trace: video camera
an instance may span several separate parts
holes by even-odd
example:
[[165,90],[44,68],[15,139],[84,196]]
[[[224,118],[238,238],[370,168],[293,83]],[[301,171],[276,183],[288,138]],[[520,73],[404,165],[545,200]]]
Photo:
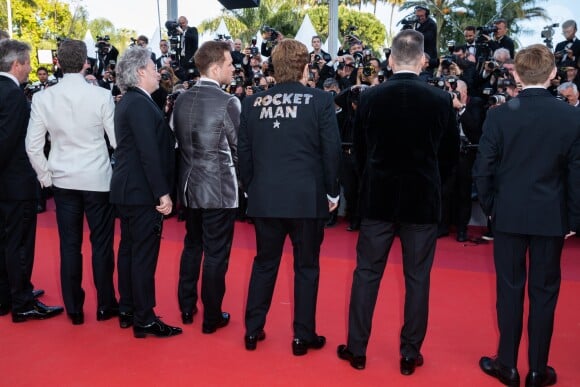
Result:
[[111,46],[110,42],[109,44],[110,39],[109,35],[105,35],[103,36],[98,35],[96,36],[97,44],[96,42],[95,46],[97,49],[99,54],[106,55],[108,52]]
[[402,26],[401,30],[414,29],[415,25],[415,24],[419,22],[419,18],[413,13],[408,15],[402,19],[397,23],[397,25],[402,24]]
[[476,41],[475,39],[476,44],[487,45],[488,42],[491,35],[497,32],[497,26],[493,25],[488,25],[486,26],[481,26],[476,28],[477,32]]
[[174,20],[168,20],[165,22],[165,26],[167,30],[169,36],[173,36],[180,35],[182,32],[178,22]]
[[213,40],[218,41],[227,41],[231,40],[231,36],[229,35],[221,34],[217,34],[217,38]]
[[274,47],[277,44],[280,33],[276,30],[266,25],[263,25],[261,31],[262,31],[264,35],[264,39],[268,40],[267,41],[267,46],[270,48]]
[[552,41],[555,34],[554,28],[555,28],[559,27],[559,23],[555,23],[544,27],[542,31],[541,32],[541,37],[548,48],[553,48]]

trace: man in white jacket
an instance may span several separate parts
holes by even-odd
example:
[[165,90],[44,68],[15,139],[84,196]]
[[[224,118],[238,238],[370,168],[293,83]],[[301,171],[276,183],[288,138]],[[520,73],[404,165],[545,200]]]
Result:
[[[105,135],[109,138],[111,146],[115,148],[114,122],[114,104],[110,91],[94,87],[86,82],[83,76],[87,55],[86,43],[76,40],[66,40],[61,43],[58,52],[58,60],[65,76],[58,84],[34,95],[26,142],[26,150],[42,187],[53,186],[60,242],[61,266],[61,286],[66,310],[74,326],[84,323],[84,291],[82,287],[82,246],[84,214],[88,221],[92,251],[93,277],[98,299],[97,320],[106,320],[119,313],[113,285],[114,257],[113,249],[114,219],[113,207],[109,203],[110,183],[112,172]],[[51,151],[47,160],[43,152],[45,136],[48,131],[51,141]]]

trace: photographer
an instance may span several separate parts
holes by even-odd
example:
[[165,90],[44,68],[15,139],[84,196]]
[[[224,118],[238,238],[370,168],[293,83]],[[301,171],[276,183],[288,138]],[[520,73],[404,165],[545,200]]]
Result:
[[154,61],[152,62],[156,62],[156,55],[148,47],[149,39],[144,35],[139,35],[136,41],[137,46],[139,46],[148,49],[151,53],[151,59]]
[[467,227],[471,217],[472,201],[472,169],[476,156],[478,143],[482,133],[482,128],[486,111],[484,106],[484,102],[481,98],[468,96],[467,84],[458,79],[456,89],[458,93],[453,100],[453,106],[457,114],[458,127],[460,135],[460,150],[458,162],[455,174],[452,199],[453,207],[453,219],[457,232],[456,239],[459,243],[468,241]]
[[508,50],[504,48],[498,48],[493,54],[492,59],[484,62],[482,66],[482,71],[476,76],[475,87],[475,94],[483,97],[491,95],[495,93],[497,89],[497,83],[498,79],[504,77],[509,74],[509,69],[503,66],[505,63],[512,62]]
[[572,82],[566,82],[562,84],[557,88],[559,96],[563,97],[566,102],[572,106],[576,107],[580,106],[578,87]]
[[109,43],[110,39],[108,35],[103,36],[97,36],[97,42],[95,46],[97,49],[96,53],[97,55],[97,60],[96,64],[97,68],[94,73],[98,80],[102,79],[105,72],[110,65],[116,63],[119,53],[117,49]]
[[559,42],[556,46],[554,53],[556,60],[556,65],[559,67],[563,66],[569,61],[577,63],[580,58],[580,40],[576,37],[577,27],[575,20],[566,20],[562,25],[562,33],[566,40]]
[[[321,64],[323,65],[331,61],[332,59],[330,54],[321,49],[321,44],[322,44],[320,36],[316,35],[317,36],[313,36],[311,42],[313,50],[309,54],[311,59],[311,63],[315,63],[319,65]],[[319,68],[320,70],[320,65]]]
[[270,57],[272,50],[276,45],[279,42],[284,39],[284,36],[278,31],[268,26],[263,26],[262,31],[262,35],[263,41],[261,45],[261,55],[268,57]]
[[193,57],[198,48],[199,42],[198,32],[197,28],[188,26],[188,19],[184,16],[180,16],[177,21],[179,25],[177,30],[178,34],[182,35],[181,44],[181,52],[179,53],[181,56],[181,62],[180,64],[182,68],[189,69],[195,67],[195,65]]
[[430,11],[426,6],[416,6],[414,9],[414,17],[403,19],[403,29],[413,29],[421,33],[424,39],[424,52],[428,54],[431,59],[428,67],[432,70],[436,68],[438,55],[437,50],[437,26],[434,20],[429,17]]
[[110,91],[114,98],[118,96],[122,93],[119,88],[116,84],[116,74],[113,69],[109,67],[104,73],[102,79],[98,81],[100,87],[104,88]]
[[504,19],[498,19],[494,22],[495,30],[493,33],[493,40],[489,35],[485,35],[488,41],[488,44],[492,51],[495,51],[500,48],[504,48],[508,50],[510,55],[510,58],[514,59],[514,52],[515,48],[513,40],[507,35],[508,30],[507,21]]
[[235,39],[233,43],[233,49],[231,52],[232,57],[234,65],[239,64],[240,66],[243,62],[244,54],[242,51],[242,43],[241,39]]

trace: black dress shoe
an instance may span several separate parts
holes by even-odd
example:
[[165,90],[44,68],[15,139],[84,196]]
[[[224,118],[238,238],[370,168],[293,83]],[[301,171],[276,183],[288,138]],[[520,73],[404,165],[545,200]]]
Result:
[[181,315],[182,320],[183,324],[192,324],[193,322],[193,316],[198,312],[197,308],[194,308],[192,312],[182,312]]
[[84,324],[84,313],[82,312],[77,312],[75,313],[68,313],[68,317],[70,318],[73,325],[80,325]]
[[553,367],[547,366],[545,372],[536,372],[530,371],[527,375],[525,383],[525,387],[539,387],[550,386],[556,384],[557,380],[557,376],[555,371]]
[[346,345],[343,344],[338,346],[337,350],[337,354],[340,359],[344,360],[349,361],[352,367],[358,370],[363,370],[366,365],[366,356],[356,356],[348,349]]
[[497,379],[505,385],[509,386],[518,387],[520,384],[520,377],[517,368],[509,368],[501,364],[496,359],[488,357],[482,357],[479,362],[480,367],[483,372]]
[[133,319],[134,317],[132,312],[119,312],[119,322],[120,328],[125,329],[131,327],[133,324]]
[[105,321],[119,315],[119,311],[118,307],[111,307],[113,308],[105,309],[98,309],[97,312],[96,317],[97,315],[97,321]]
[[26,311],[18,312],[12,312],[12,321],[16,323],[26,321],[30,319],[45,319],[53,317],[63,312],[64,308],[60,306],[48,306],[44,304],[39,301],[35,301],[32,307]]
[[245,346],[246,350],[253,351],[251,350],[256,350],[258,341],[262,341],[265,339],[266,335],[264,331],[265,330],[261,330],[255,335],[245,336],[244,338]]
[[295,356],[301,356],[306,354],[309,349],[320,349],[324,346],[326,342],[326,338],[323,336],[318,336],[312,341],[307,341],[299,338],[295,338],[292,342],[292,351]]
[[36,289],[32,291],[33,297],[34,299],[38,298],[44,295],[45,293],[46,292],[42,289]]
[[457,233],[456,240],[459,242],[466,242],[468,239],[467,231],[458,231]]
[[169,326],[157,318],[156,320],[149,324],[145,326],[133,326],[133,332],[135,338],[144,338],[148,335],[152,335],[158,337],[168,337],[178,335],[182,333],[182,329],[178,327]]
[[214,333],[217,329],[222,328],[228,325],[230,318],[230,314],[227,312],[222,312],[222,315],[220,320],[218,323],[211,325],[204,322],[202,325],[202,333],[206,334],[210,334]]
[[357,221],[351,221],[349,225],[347,226],[346,231],[353,232],[351,231],[356,231],[360,229],[360,220],[355,220]]
[[406,375],[410,375],[414,373],[416,367],[421,366],[423,365],[424,361],[422,354],[418,354],[417,358],[407,357],[401,357],[400,362],[400,370],[401,374]]

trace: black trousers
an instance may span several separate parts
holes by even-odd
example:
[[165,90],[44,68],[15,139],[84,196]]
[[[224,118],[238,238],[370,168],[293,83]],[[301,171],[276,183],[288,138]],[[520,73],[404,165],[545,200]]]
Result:
[[[497,298],[496,307],[500,335],[498,351],[498,361],[511,369],[517,367],[518,350],[522,332],[524,303],[524,291],[527,278],[528,282],[529,312],[528,321],[528,336],[529,342],[528,357],[530,371],[544,372],[547,364],[554,322],[554,315],[561,282],[560,261],[564,238],[505,233],[494,230],[494,259],[496,272]],[[529,270],[527,273],[526,256],[529,250]]]
[[454,223],[459,231],[466,231],[471,216],[472,202],[471,196],[472,192],[472,170],[476,155],[476,149],[470,150],[460,153],[456,170],[454,191],[453,198],[453,203]]
[[119,304],[119,310],[126,313],[133,312],[135,325],[144,326],[154,321],[156,316],[153,310],[155,303],[155,274],[159,253],[163,222],[163,215],[156,211],[155,206],[136,206],[116,205],[117,211],[121,221],[121,237],[118,254],[118,275],[120,299]]
[[294,320],[293,325],[294,337],[309,341],[317,338],[315,320],[320,270],[319,263],[320,246],[323,240],[325,219],[254,218],[255,224],[257,247],[257,254],[254,259],[249,287],[245,317],[246,335],[254,335],[264,328],[267,314],[271,305],[273,293],[281,259],[284,242],[288,234],[293,245],[294,265]]
[[0,304],[7,305],[11,304],[13,312],[21,312],[29,309],[34,302],[32,293],[33,287],[31,283],[31,278],[34,260],[36,227],[37,221],[36,200],[28,200],[26,201],[0,201]]
[[61,266],[60,270],[62,293],[67,313],[78,313],[83,311],[85,295],[82,285],[83,260],[81,251],[82,247],[85,214],[89,225],[92,254],[93,281],[97,292],[97,303],[99,309],[109,309],[117,306],[113,281],[114,261],[113,241],[114,237],[114,208],[109,202],[109,192],[99,192],[68,189],[53,187],[60,243]]
[[347,217],[350,222],[356,222],[359,218],[359,210],[358,206],[359,198],[359,178],[356,166],[356,161],[351,149],[349,148],[343,148],[343,152],[341,154],[340,168],[339,181],[344,191],[344,195],[346,202],[346,211]]
[[198,296],[197,287],[203,255],[203,269],[201,294],[204,307],[204,323],[211,325],[216,324],[221,318],[223,300],[225,292],[225,277],[228,267],[233,237],[236,213],[237,209],[192,209],[188,208],[185,213],[186,227],[187,232],[184,241],[184,247],[181,257],[178,290],[178,299],[181,312],[192,312],[196,306]]
[[[353,275],[349,312],[349,329],[347,347],[357,356],[365,356],[371,331],[372,321],[380,284],[395,235],[396,224],[388,222],[363,218],[357,244],[357,265]],[[437,232],[437,224],[415,224],[401,223],[399,233],[402,246],[403,266],[405,286],[404,322],[400,337],[400,356],[417,358],[426,334],[428,317],[430,281],[430,275],[435,251]]]

